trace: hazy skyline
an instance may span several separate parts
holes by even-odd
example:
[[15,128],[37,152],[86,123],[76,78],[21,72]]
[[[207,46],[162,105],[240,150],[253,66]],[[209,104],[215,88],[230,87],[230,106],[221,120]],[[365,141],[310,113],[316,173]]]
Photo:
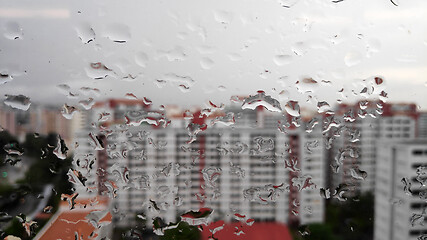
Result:
[[[288,100],[298,100],[302,106],[315,108],[318,101],[326,101],[333,105],[343,97],[337,92],[343,88],[348,101],[359,97],[352,95],[352,91],[359,93],[363,88],[362,80],[374,76],[383,76],[390,102],[416,102],[423,110],[427,110],[427,99],[423,97],[426,90],[427,58],[427,3],[422,1],[399,1],[397,8],[389,1],[353,1],[347,0],[337,3],[316,0],[298,1],[191,1],[180,2],[168,1],[158,2],[140,1],[118,2],[114,1],[88,2],[83,5],[70,1],[2,1],[0,11],[0,72],[14,77],[1,86],[0,95],[11,94],[22,94],[37,102],[63,104],[75,104],[81,100],[125,97],[125,93],[132,93],[139,98],[149,97],[155,105],[178,104],[183,106],[200,105],[209,100],[227,104],[232,95],[253,95],[258,90],[263,90],[283,104]],[[82,87],[94,87],[101,90],[100,96],[90,95],[69,99],[57,88],[58,84],[68,84],[74,94]],[[305,77],[310,77],[319,82],[313,93],[301,91],[295,83]],[[89,64],[100,62],[113,71],[93,72]],[[110,76],[100,80],[92,79],[105,74]],[[309,96],[315,97],[311,102],[304,104]]]

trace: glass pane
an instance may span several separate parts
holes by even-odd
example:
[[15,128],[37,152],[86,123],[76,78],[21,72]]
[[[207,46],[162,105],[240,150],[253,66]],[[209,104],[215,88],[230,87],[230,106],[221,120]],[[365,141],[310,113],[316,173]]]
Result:
[[427,143],[426,85],[427,7],[424,1],[348,1],[290,0],[268,1],[114,1],[90,2],[26,1],[2,1],[0,9],[0,95],[4,96],[0,110],[0,237],[7,239],[421,239],[427,238],[425,222]]

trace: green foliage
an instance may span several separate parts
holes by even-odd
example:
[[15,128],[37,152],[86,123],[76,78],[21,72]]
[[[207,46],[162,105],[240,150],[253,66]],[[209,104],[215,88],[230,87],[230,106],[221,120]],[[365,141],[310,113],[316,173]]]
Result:
[[342,239],[350,240],[363,239],[369,240],[373,238],[374,198],[372,193],[367,193],[359,196],[357,200],[348,199],[345,203],[332,203],[327,206],[327,216],[326,223],[330,225],[334,233]]
[[319,240],[328,239],[335,240],[369,240],[373,238],[373,224],[374,202],[374,198],[372,193],[366,193],[358,197],[358,199],[349,199],[344,202],[329,202],[326,206],[326,219],[325,223],[311,224],[307,226],[302,226],[298,229],[291,229],[291,234],[293,235],[293,239],[298,240]]
[[310,235],[305,239],[316,240],[322,240],[326,239],[331,240],[337,240],[338,238],[333,234],[332,227],[327,224],[312,224],[308,226],[310,233]]
[[1,131],[0,134],[0,167],[4,165],[4,160],[6,153],[3,148],[5,145],[13,141],[17,141],[16,140],[12,135],[10,135],[8,131]]
[[[28,140],[23,144],[29,154],[36,158],[31,166],[25,176],[24,182],[29,184],[34,191],[41,191],[46,184],[53,184],[55,189],[59,193],[70,193],[72,185],[68,180],[67,173],[71,166],[72,161],[71,157],[63,160],[56,157],[53,153],[53,148],[47,145],[54,146],[56,145],[56,135],[50,134],[46,137],[40,136],[36,139],[33,134],[27,134]],[[45,149],[46,153],[42,158],[41,156],[41,149]]]
[[164,236],[159,237],[162,240],[199,240],[201,237],[199,229],[195,226],[191,226],[187,223],[181,221],[176,228],[169,229],[164,231]]
[[18,237],[19,237],[22,239],[29,239],[28,235],[26,233],[25,229],[22,224],[22,223],[18,222],[20,221],[16,218],[15,217],[12,221],[11,225],[5,230],[6,236],[8,235],[12,235]]
[[26,140],[24,144],[23,143],[23,147],[25,150],[27,155],[33,157],[40,158],[41,156],[41,149],[46,148],[47,146],[47,138],[44,136],[39,136],[37,137],[33,134],[31,133],[27,133],[29,134],[26,134]]

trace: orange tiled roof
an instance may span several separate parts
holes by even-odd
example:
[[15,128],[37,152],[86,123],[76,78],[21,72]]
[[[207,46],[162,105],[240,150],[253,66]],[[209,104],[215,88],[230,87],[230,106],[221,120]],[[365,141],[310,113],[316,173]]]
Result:
[[[85,218],[92,210],[78,211],[80,210],[72,210],[60,213],[58,217],[54,220],[46,230],[40,237],[39,239],[52,239],[75,240],[75,235],[77,232],[79,236],[83,236],[83,239],[88,239],[89,237],[96,228]],[[111,214],[107,212],[107,215],[102,218],[100,222],[111,222],[112,218]]]
[[[286,225],[279,223],[271,223],[255,222],[251,227],[243,223],[237,222],[235,223],[231,223],[225,224],[224,228],[215,233],[214,236],[216,239],[225,240],[233,239],[234,240],[242,239],[243,240],[266,240],[264,239],[273,240],[292,240],[291,235]],[[207,240],[211,235],[209,229],[213,230],[214,228],[223,225],[221,224],[213,223],[208,226],[203,228],[202,237],[203,240]],[[240,235],[237,235],[234,233],[239,231],[241,230],[244,232]]]

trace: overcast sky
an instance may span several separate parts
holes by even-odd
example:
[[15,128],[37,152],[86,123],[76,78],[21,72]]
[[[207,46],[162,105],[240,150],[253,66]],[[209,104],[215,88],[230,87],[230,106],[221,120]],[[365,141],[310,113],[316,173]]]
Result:
[[[78,91],[82,86],[101,89],[101,96],[91,95],[96,99],[123,97],[129,92],[140,98],[147,97],[155,104],[200,105],[211,99],[214,103],[228,103],[231,96],[254,94],[260,89],[284,103],[290,99],[299,101],[302,105],[311,96],[312,100],[304,105],[315,107],[318,101],[327,101],[333,106],[339,98],[348,101],[361,97],[352,95],[352,90],[358,94],[364,87],[362,80],[374,76],[383,76],[390,102],[416,102],[423,110],[427,110],[427,0],[398,1],[398,7],[388,0],[347,0],[337,3],[326,0],[289,1],[259,0],[231,1],[227,0],[143,1],[29,1],[3,0],[0,4],[0,73],[12,75],[13,79],[3,77],[0,94],[24,94],[34,102],[73,104],[92,96],[82,94]],[[295,82],[309,76],[319,83],[307,91]],[[72,93],[81,95],[71,100],[57,87],[61,83],[69,85]],[[99,62],[111,70],[94,70],[90,64]],[[343,88],[347,99],[337,92]],[[107,75],[105,79],[93,79]]]

